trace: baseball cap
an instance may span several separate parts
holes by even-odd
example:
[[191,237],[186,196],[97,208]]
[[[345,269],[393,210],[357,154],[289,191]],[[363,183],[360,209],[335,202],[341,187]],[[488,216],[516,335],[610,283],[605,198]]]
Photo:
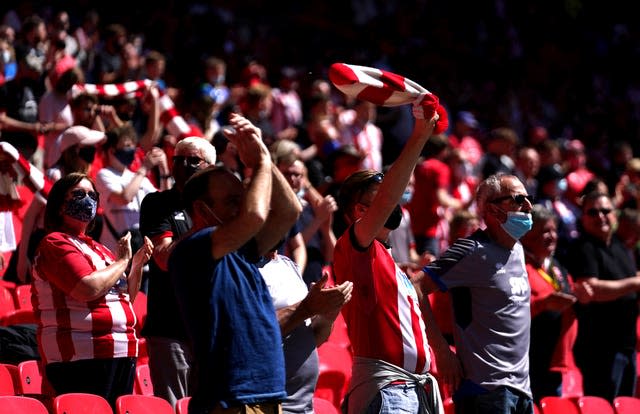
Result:
[[457,119],[462,122],[469,127],[473,128],[477,128],[479,124],[475,116],[471,112],[467,111],[462,111],[458,113],[458,117]]
[[84,126],[78,125],[67,128],[58,138],[58,144],[61,152],[74,145],[79,144],[85,146],[89,146],[96,145],[105,141],[107,136],[104,132],[90,129]]

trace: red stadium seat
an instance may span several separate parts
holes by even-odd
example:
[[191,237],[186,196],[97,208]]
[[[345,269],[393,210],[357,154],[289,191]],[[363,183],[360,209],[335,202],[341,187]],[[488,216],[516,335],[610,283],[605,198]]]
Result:
[[16,305],[16,309],[27,310],[33,310],[33,306],[31,301],[32,291],[30,284],[18,285],[14,291]]
[[334,406],[332,402],[322,398],[316,397],[313,398],[314,414],[339,414],[342,412],[338,408]]
[[577,403],[581,414],[614,414],[614,410],[611,404],[605,399],[600,397],[594,396],[584,396],[577,399]]
[[150,373],[148,364],[138,364],[136,367],[136,373],[134,383],[134,394],[143,395],[154,395],[152,382],[150,377]]
[[13,290],[13,288],[4,285],[0,285],[0,318],[11,313],[15,311],[16,308],[15,304],[15,300]]
[[640,398],[632,397],[626,397],[623,396],[614,398],[613,404],[616,414],[636,414],[640,413]]
[[580,414],[580,411],[574,399],[563,397],[547,396],[549,397],[543,397],[540,401],[540,407],[543,414]]
[[188,405],[191,398],[191,397],[187,396],[189,397],[184,397],[180,399],[176,402],[176,408],[175,406],[176,414],[188,414]]
[[83,393],[69,393],[56,396],[53,401],[53,414],[113,414],[111,407],[106,399],[98,395]]
[[[0,396],[12,395],[16,395],[16,383],[14,379],[14,376],[11,371],[11,365],[7,364],[0,364]],[[13,367],[15,368],[17,374],[17,367]]]
[[314,395],[316,397],[323,398],[332,402],[336,408],[339,408],[346,393],[351,376],[352,362],[352,355],[350,351],[334,343],[326,342],[318,348],[319,364],[319,376]]
[[49,414],[46,406],[42,402],[37,399],[23,396],[0,396],[0,414]]
[[150,395],[126,395],[118,397],[116,401],[116,414],[175,414],[175,413],[170,403],[161,398]]

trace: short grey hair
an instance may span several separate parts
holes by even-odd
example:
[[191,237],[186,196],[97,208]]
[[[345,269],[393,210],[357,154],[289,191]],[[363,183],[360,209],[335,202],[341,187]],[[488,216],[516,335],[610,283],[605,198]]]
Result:
[[207,139],[200,137],[188,137],[181,140],[177,143],[175,148],[175,152],[185,149],[191,149],[197,151],[202,159],[210,165],[214,165],[216,161],[217,156],[215,148]]
[[488,177],[480,183],[476,192],[476,210],[479,217],[485,218],[486,204],[501,194],[502,190],[502,180],[506,177],[516,177],[512,175],[503,173],[497,173]]

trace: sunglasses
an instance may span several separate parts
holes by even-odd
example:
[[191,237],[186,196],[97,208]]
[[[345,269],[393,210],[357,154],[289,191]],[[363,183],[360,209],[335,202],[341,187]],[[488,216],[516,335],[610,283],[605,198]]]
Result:
[[95,201],[99,201],[99,195],[100,194],[95,191],[90,191],[86,192],[85,190],[80,189],[76,189],[70,192],[72,199],[76,200],[80,200],[85,198],[87,195],[92,199]]
[[613,211],[612,209],[604,208],[599,208],[601,209],[595,208],[590,208],[585,211],[585,213],[589,216],[594,217],[598,217],[600,213],[601,213],[606,216],[607,215]]
[[532,204],[533,204],[532,198],[528,195],[519,194],[517,195],[510,195],[499,197],[490,201],[490,203],[499,203],[505,200],[511,200],[515,203],[521,206],[525,203],[525,200]]
[[174,164],[184,165],[187,166],[196,167],[200,165],[204,160],[196,156],[173,156],[172,160]]

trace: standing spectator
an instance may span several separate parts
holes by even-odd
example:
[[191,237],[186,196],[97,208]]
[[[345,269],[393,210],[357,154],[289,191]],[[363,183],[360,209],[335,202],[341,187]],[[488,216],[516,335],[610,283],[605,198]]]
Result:
[[615,233],[617,223],[616,212],[609,196],[598,192],[592,192],[583,197],[581,221],[583,232],[573,246],[569,269],[576,282],[576,291],[588,287],[591,294],[591,301],[587,303],[578,303],[576,308],[579,324],[579,331],[574,350],[576,361],[583,375],[584,394],[602,397],[612,402],[616,396],[634,396],[636,389],[636,357],[638,302],[638,292],[640,288],[640,278],[637,274],[636,268],[625,247]]
[[281,73],[279,87],[271,89],[273,100],[273,107],[271,115],[271,121],[275,132],[279,139],[284,139],[295,140],[297,136],[297,129],[302,123],[302,101],[298,93],[299,83],[297,72],[293,67],[283,67]]
[[[353,281],[353,299],[342,308],[354,354],[353,374],[345,401],[345,411],[350,414],[367,412],[394,413],[402,410],[409,413],[438,412],[442,409],[437,381],[430,374],[430,344],[438,357],[453,359],[447,343],[433,324],[427,329],[421,310],[421,303],[417,293],[407,275],[398,268],[388,249],[387,241],[389,232],[397,228],[402,218],[399,202],[419,157],[420,151],[429,138],[437,121],[435,110],[438,104],[437,98],[427,95],[421,104],[415,106],[424,113],[416,115],[414,130],[398,158],[385,175],[372,170],[361,170],[348,177],[341,186],[339,204],[347,219],[348,228],[337,240],[334,261],[335,282]],[[455,383],[460,371],[452,371],[446,382]]]
[[439,255],[439,242],[437,238],[438,223],[444,218],[444,209],[450,208],[457,209],[462,207],[462,202],[451,195],[450,191],[451,175],[449,167],[444,162],[449,152],[448,138],[444,135],[435,135],[428,140],[422,151],[425,159],[415,167],[415,194],[408,206],[412,219],[412,226],[418,254],[423,254],[427,252],[435,256]]
[[363,156],[360,167],[362,169],[369,169],[378,171],[382,171],[382,148],[383,138],[381,129],[375,125],[376,109],[375,105],[369,102],[362,100],[356,100],[352,108],[341,111],[338,117],[338,121],[341,145],[353,145]]
[[184,200],[193,222],[193,232],[177,244],[169,259],[169,269],[190,344],[197,362],[194,387],[189,406],[189,413],[203,414],[222,411],[226,408],[251,412],[278,413],[281,401],[286,397],[284,363],[280,330],[268,288],[254,262],[278,243],[295,222],[302,208],[287,182],[272,164],[269,153],[261,138],[260,130],[243,117],[233,113],[229,123],[235,130],[225,129],[227,138],[237,146],[241,160],[254,173],[245,185],[232,173],[222,167],[210,167],[195,175],[186,183],[183,193]]
[[313,413],[313,397],[319,373],[317,348],[328,339],[334,322],[344,304],[350,300],[353,287],[352,282],[345,282],[340,286],[324,288],[329,277],[324,277],[308,289],[296,265],[288,257],[281,255],[274,249],[265,256],[266,263],[260,267],[260,272],[265,281],[272,299],[282,334],[285,363],[287,396],[282,405],[283,413]]
[[587,182],[595,177],[595,173],[590,170],[587,166],[587,159],[584,145],[580,140],[574,139],[567,142],[564,147],[564,157],[565,164],[564,168],[567,183],[566,198],[576,207],[580,205],[580,196]]
[[566,270],[553,256],[557,243],[557,219],[554,212],[538,204],[532,207],[533,227],[521,240],[526,256],[526,265],[531,291],[531,340],[529,359],[532,395],[536,402],[547,396],[563,396],[563,374],[577,370],[573,354],[573,349],[578,331],[577,321],[573,306],[577,299],[573,292],[573,280]]
[[138,251],[132,254],[129,234],[119,240],[115,256],[109,249],[86,236],[86,232],[96,213],[99,197],[91,180],[84,174],[72,173],[56,182],[50,191],[45,216],[45,222],[48,233],[39,245],[34,268],[33,301],[38,322],[37,340],[45,367],[46,377],[57,394],[80,392],[96,394],[106,398],[114,409],[118,396],[132,394],[138,346],[135,330],[136,318],[132,304],[140,288],[142,268],[151,256],[153,246],[148,238]]
[[516,132],[512,128],[504,127],[500,127],[490,131],[487,138],[486,150],[478,165],[478,170],[482,180],[496,173],[515,174],[515,150],[519,140]]
[[194,173],[214,164],[216,160],[215,148],[206,140],[198,137],[188,137],[178,142],[175,148],[172,165],[173,177],[175,182],[172,188],[164,191],[151,193],[143,198],[140,209],[140,230],[143,235],[150,238],[154,244],[153,255],[149,267],[147,316],[141,334],[146,338],[151,379],[154,387],[154,394],[167,400],[174,406],[178,399],[188,396],[191,390],[191,367],[193,363],[193,355],[187,344],[186,332],[178,310],[178,304],[168,271],[168,257],[179,239],[188,232],[192,224],[183,202],[182,193],[185,183]]
[[492,414],[498,412],[502,413],[529,414],[534,411],[529,379],[530,291],[524,259],[525,255],[519,239],[531,229],[531,202],[522,183],[514,175],[492,175],[480,183],[476,196],[477,213],[487,226],[467,237],[459,239],[436,260],[425,267],[425,273],[419,282],[425,294],[437,290],[450,291],[454,313],[454,337],[456,350],[465,373],[465,380],[453,396],[457,413]]
[[107,132],[107,140],[103,147],[108,160],[107,165],[98,172],[96,182],[97,187],[103,198],[104,202],[103,211],[105,224],[102,233],[101,240],[107,247],[116,245],[118,235],[128,229],[139,227],[140,208],[142,201],[147,194],[158,190],[146,176],[147,172],[155,167],[159,168],[164,183],[160,190],[164,190],[168,188],[169,171],[165,154],[160,148],[156,147],[146,153],[142,166],[135,173],[128,168],[134,160],[137,143],[137,135],[131,126],[127,124],[126,126]]
[[616,232],[617,237],[623,242],[628,251],[628,255],[632,258],[636,269],[640,270],[640,247],[638,243],[640,239],[640,211],[637,209],[626,208],[621,210],[620,211],[618,221],[619,223]]
[[479,127],[479,123],[473,113],[469,111],[460,111],[457,115],[453,126],[452,131],[449,135],[449,140],[453,148],[458,148],[465,153],[467,159],[472,169],[476,168],[484,153],[481,143],[478,139]]
[[538,151],[532,147],[523,147],[518,150],[515,163],[515,174],[523,184],[529,195],[535,200],[537,199],[538,185],[538,181],[536,177],[538,175],[540,168],[540,157]]
[[126,41],[127,32],[124,26],[115,23],[107,26],[104,30],[102,48],[98,51],[94,61],[93,76],[94,82],[99,84],[108,83],[116,83],[125,81],[124,72],[126,68],[122,55]]

